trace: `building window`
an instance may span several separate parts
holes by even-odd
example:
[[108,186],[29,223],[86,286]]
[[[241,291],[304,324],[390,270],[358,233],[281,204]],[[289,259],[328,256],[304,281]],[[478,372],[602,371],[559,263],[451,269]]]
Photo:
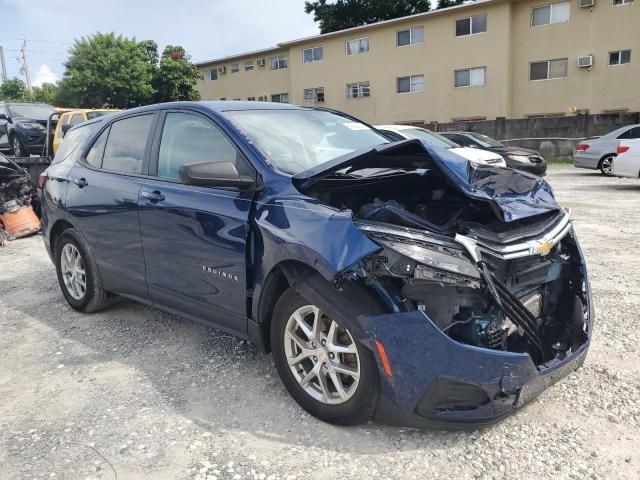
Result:
[[486,32],[487,30],[487,14],[482,14],[466,18],[456,20],[455,27],[456,32],[456,36],[463,36],[476,34]]
[[288,67],[288,57],[285,55],[279,55],[277,56],[272,56],[270,60],[270,69],[272,70],[285,69]]
[[361,82],[349,84],[346,85],[346,90],[347,98],[351,99],[369,97],[370,95],[370,82]]
[[303,49],[303,63],[311,63],[323,60],[323,47],[314,47],[312,48],[307,48]]
[[540,7],[532,8],[531,26],[540,26],[559,23],[565,23],[569,21],[570,15],[570,2],[566,1]]
[[424,89],[424,75],[412,75],[414,76],[398,77],[397,80],[397,93],[409,93],[422,92]]
[[416,27],[410,29],[399,31],[397,33],[397,47],[407,46],[411,45],[422,44],[424,43],[424,27]]
[[271,96],[271,100],[272,102],[281,103],[289,103],[289,100],[288,93],[280,93],[278,94],[272,94]]
[[317,87],[315,88],[304,89],[304,103],[324,103],[324,87]]
[[204,75],[204,80],[206,81],[210,81],[217,80],[218,78],[218,73],[217,68],[214,68],[209,70],[205,70]]
[[244,63],[244,67],[245,71],[252,71],[254,68],[254,62],[252,61],[247,61]]
[[231,65],[231,73],[238,73],[239,71],[239,64],[236,63]]
[[557,59],[530,63],[530,80],[542,80],[566,78],[567,74],[568,59]]
[[459,87],[480,86],[485,85],[486,79],[486,67],[480,67],[476,68],[455,70],[454,75],[454,81],[455,87]]
[[609,65],[619,65],[626,64],[630,63],[631,50],[623,50],[621,51],[609,52]]
[[634,0],[613,0],[613,6],[617,6],[626,5],[630,4],[634,2]]
[[256,101],[256,97],[252,96],[248,97],[247,96],[247,101]]
[[351,55],[355,55],[367,53],[369,52],[369,38],[361,38],[359,39],[351,40],[346,42],[346,55],[350,56]]

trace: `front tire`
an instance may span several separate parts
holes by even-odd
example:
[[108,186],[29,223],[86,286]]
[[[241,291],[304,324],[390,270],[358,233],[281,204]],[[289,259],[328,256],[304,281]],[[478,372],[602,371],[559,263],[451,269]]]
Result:
[[91,313],[106,307],[107,295],[103,289],[96,262],[88,247],[77,232],[73,229],[68,229],[56,240],[54,257],[58,280],[62,292],[69,305],[76,310],[86,313]]
[[275,306],[271,327],[271,343],[275,366],[287,390],[300,406],[310,414],[326,422],[338,425],[355,425],[371,419],[375,411],[379,396],[379,376],[376,361],[371,351],[354,339],[350,331],[328,316],[317,306],[300,296],[294,289],[290,288],[284,293]]
[[613,167],[613,162],[616,156],[617,155],[612,154],[605,156],[600,162],[599,168],[600,168],[602,174],[606,176],[613,176],[612,165]]
[[13,135],[11,143],[12,155],[19,158],[24,156],[24,150],[20,141],[17,135]]

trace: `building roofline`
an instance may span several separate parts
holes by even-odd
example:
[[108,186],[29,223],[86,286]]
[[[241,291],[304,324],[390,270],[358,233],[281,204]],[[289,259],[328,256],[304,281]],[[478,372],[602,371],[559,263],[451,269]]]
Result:
[[279,50],[294,45],[308,42],[314,40],[320,40],[355,32],[366,30],[378,27],[382,25],[389,25],[397,23],[401,23],[434,15],[441,15],[459,10],[464,10],[481,5],[500,2],[506,0],[475,0],[475,1],[440,9],[430,10],[430,11],[382,21],[327,33],[310,36],[279,43],[275,46],[263,49],[222,57],[210,60],[195,63],[196,67],[208,65],[238,59],[243,57],[267,53]]

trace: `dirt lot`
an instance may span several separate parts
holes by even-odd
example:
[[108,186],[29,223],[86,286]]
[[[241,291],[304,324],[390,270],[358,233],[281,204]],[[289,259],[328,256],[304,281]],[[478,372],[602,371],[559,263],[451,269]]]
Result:
[[317,421],[298,408],[280,383],[270,357],[260,354],[249,344],[219,332],[125,300],[98,314],[84,316],[69,309],[58,288],[53,268],[39,237],[15,241],[0,249],[0,479],[221,479],[446,478],[640,478],[640,253],[640,181],[603,178],[598,174],[557,166],[548,177],[561,203],[572,208],[577,230],[587,254],[595,300],[597,319],[595,337],[585,366],[540,396],[535,402],[497,426],[479,432],[451,433],[409,430],[371,424],[356,428],[338,428]]

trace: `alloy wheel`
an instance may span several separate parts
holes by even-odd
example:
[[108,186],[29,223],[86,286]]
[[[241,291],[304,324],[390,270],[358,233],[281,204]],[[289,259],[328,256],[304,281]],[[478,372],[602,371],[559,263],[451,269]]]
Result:
[[80,300],[85,296],[86,290],[86,273],[82,257],[75,245],[68,243],[63,248],[61,254],[61,268],[63,280],[68,293],[76,300]]
[[349,331],[340,327],[337,322],[331,319],[314,305],[307,305],[299,308],[292,313],[287,323],[284,335],[284,345],[287,362],[294,377],[305,392],[317,401],[327,404],[342,404],[352,398],[357,389],[360,376],[360,360],[355,342]]
[[18,138],[14,136],[12,144],[13,144],[13,155],[16,157],[22,157],[22,153],[19,140]]
[[601,167],[601,171],[606,175],[611,176],[612,174],[612,168],[614,157],[615,156],[607,156],[602,160]]

